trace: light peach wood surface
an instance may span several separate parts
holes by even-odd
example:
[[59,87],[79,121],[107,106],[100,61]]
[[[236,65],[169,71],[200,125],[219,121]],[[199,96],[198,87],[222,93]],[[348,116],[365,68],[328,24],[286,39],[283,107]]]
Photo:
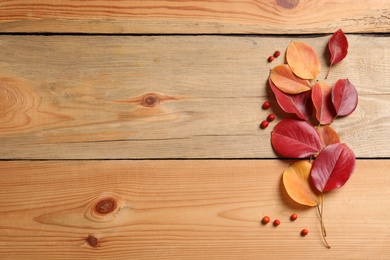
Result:
[[[390,254],[389,241],[390,217],[389,160],[359,160],[354,174],[344,187],[325,194],[324,219],[328,234],[327,239],[332,248],[326,249],[321,238],[319,220],[315,208],[299,206],[290,200],[281,183],[281,174],[290,162],[279,160],[220,160],[146,161],[69,161],[1,162],[0,167],[1,180],[0,202],[0,259],[27,258],[42,259],[245,259],[384,259]],[[281,225],[275,228],[271,224],[263,225],[259,222],[264,215],[281,220]],[[301,237],[299,233],[304,227],[309,230],[309,236]],[[294,222],[289,221],[289,216],[295,212],[299,218]]]
[[[357,1],[309,0],[187,1],[23,0],[0,0],[0,259],[279,259],[388,259],[390,231],[390,159],[390,75],[390,37],[390,0]],[[299,206],[288,197],[281,182],[282,171],[293,161],[278,159],[270,146],[270,134],[274,125],[287,116],[277,108],[274,98],[266,86],[269,69],[284,61],[284,50],[291,41],[305,41],[316,49],[322,60],[322,70],[319,79],[323,80],[328,66],[326,46],[331,34],[341,27],[346,32],[350,44],[348,57],[333,68],[327,83],[331,84],[340,78],[348,78],[359,90],[359,105],[351,116],[336,120],[332,125],[358,157],[356,171],[344,187],[325,194],[324,219],[331,249],[326,249],[323,243],[316,209]],[[259,129],[259,124],[272,111],[278,118],[265,130]],[[265,214],[283,223],[277,228],[259,223]],[[282,56],[269,64],[266,59],[276,50],[282,51]],[[265,112],[260,105],[268,99],[273,107]],[[300,217],[294,223],[288,219],[293,211]],[[306,238],[298,235],[303,227],[310,231]]]
[[390,0],[345,0],[341,1],[323,0],[250,0],[246,1],[228,0],[176,1],[178,0],[158,1],[145,0],[139,1],[126,0],[116,1],[89,0],[91,1],[77,0],[68,1],[60,0],[1,0],[0,5],[0,32],[20,32],[111,33],[155,33],[159,34],[164,33],[196,34],[203,33],[226,33],[251,34],[255,33],[270,34],[285,34],[332,33],[339,28],[343,28],[347,32],[369,33],[390,31]]
[[[276,158],[270,144],[270,132],[279,119],[287,116],[280,111],[266,84],[270,68],[284,62],[284,54],[270,65],[266,58],[277,49],[283,51],[292,40],[306,41],[316,49],[322,59],[322,71],[318,79],[333,85],[338,78],[348,78],[357,87],[359,94],[359,107],[350,117],[336,119],[332,125],[339,133],[342,141],[348,144],[358,157],[386,157],[390,154],[389,115],[390,48],[388,37],[348,35],[350,44],[349,55],[345,60],[334,66],[328,79],[323,80],[328,67],[326,53],[329,36],[310,38],[248,36],[244,37],[224,36],[140,36],[117,37],[89,36],[0,36],[0,55],[2,68],[0,72],[0,143],[0,157],[10,159],[26,158],[33,159],[180,158]],[[259,125],[271,111],[279,118],[265,130],[259,129]],[[261,110],[261,104],[268,99],[273,105],[270,111]]]

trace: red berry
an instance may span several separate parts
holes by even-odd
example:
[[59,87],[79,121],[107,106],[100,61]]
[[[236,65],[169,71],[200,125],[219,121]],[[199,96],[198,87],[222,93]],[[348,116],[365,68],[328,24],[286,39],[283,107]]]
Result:
[[273,121],[275,119],[275,115],[274,114],[270,114],[269,116],[268,114],[267,121],[269,122]]
[[280,54],[281,54],[279,50],[276,50],[273,55],[275,58],[280,56]]
[[291,221],[294,221],[298,218],[297,213],[296,215],[295,213],[291,215],[290,218]]
[[280,221],[276,219],[276,220],[273,221],[273,224],[275,227],[280,225],[281,222]]
[[264,108],[262,109],[269,109],[271,106],[269,102],[267,101],[264,102],[262,107]]
[[308,230],[306,229],[302,229],[301,234],[301,236],[306,236],[308,234]]
[[264,216],[262,220],[262,224],[264,224],[264,225],[270,222],[270,218],[268,216]]
[[268,61],[268,62],[272,62],[274,60],[274,56],[269,56]]
[[264,129],[268,127],[269,123],[270,122],[263,120],[265,121],[262,121],[261,125],[260,123],[260,128]]

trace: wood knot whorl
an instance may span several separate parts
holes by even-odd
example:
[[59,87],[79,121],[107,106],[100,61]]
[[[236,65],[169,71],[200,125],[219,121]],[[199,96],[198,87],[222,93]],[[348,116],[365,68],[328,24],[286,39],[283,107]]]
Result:
[[37,112],[39,104],[41,103],[39,96],[35,93],[31,87],[27,85],[23,82],[19,80],[7,77],[0,77],[0,124],[2,128],[0,132],[6,129],[21,129],[30,127],[32,122],[32,116]]
[[159,96],[151,93],[144,95],[141,101],[141,105],[145,107],[153,107],[157,106],[160,102],[160,100]]
[[93,222],[108,222],[116,218],[118,211],[121,209],[119,208],[124,206],[122,200],[121,202],[120,196],[110,193],[108,194],[103,194],[99,196],[89,203],[88,207],[85,212],[85,218]]
[[99,245],[99,241],[98,240],[95,236],[89,235],[88,236],[85,240],[91,247],[97,247]]
[[276,0],[276,3],[280,6],[287,9],[293,9],[297,7],[299,3],[299,0]]
[[94,208],[95,212],[98,214],[104,215],[109,214],[116,210],[117,206],[117,203],[115,199],[113,198],[105,198],[97,202]]

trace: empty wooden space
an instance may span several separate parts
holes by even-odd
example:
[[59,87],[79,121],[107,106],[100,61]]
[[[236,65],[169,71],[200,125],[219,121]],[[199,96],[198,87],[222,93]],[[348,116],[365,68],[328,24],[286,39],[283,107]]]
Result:
[[[390,178],[388,172],[390,165],[390,44],[390,1],[277,0],[273,1],[126,1],[0,0],[0,259],[324,259],[388,259],[390,230]],[[332,85],[338,78],[347,78],[356,86],[359,96],[358,108],[351,116],[336,119],[332,126],[358,157],[355,172],[344,188],[325,193],[324,220],[331,249],[327,249],[322,241],[319,218],[315,208],[301,206],[290,199],[281,182],[282,171],[295,160],[280,159],[272,149],[270,138],[273,127],[288,115],[276,107],[276,101],[267,84],[270,68],[285,62],[284,52],[290,41],[303,41],[313,46],[322,60],[322,69],[318,79]],[[346,32],[349,43],[348,57],[333,67],[328,79],[324,79],[329,63],[327,45],[332,33],[341,27]],[[260,221],[265,214],[282,221],[280,226],[262,225]],[[259,125],[270,112],[277,116],[267,129],[260,129]],[[277,49],[283,54],[271,63],[266,60]],[[267,112],[260,107],[267,99],[273,104]],[[288,219],[293,211],[300,217],[294,223]],[[309,236],[300,237],[301,228],[309,229]]]
[[[295,37],[227,36],[87,36],[2,36],[0,56],[4,65],[0,73],[0,98],[1,104],[0,157],[10,159],[81,159],[184,158],[276,158],[270,144],[270,134],[272,127],[266,130],[259,129],[259,125],[269,112],[261,110],[261,104],[268,99],[274,100],[266,83],[271,67],[284,62],[284,55],[271,64],[267,62],[268,55],[276,49],[284,50]],[[390,126],[389,88],[390,50],[387,37],[350,35],[350,55],[341,63],[335,66],[326,82],[332,85],[338,78],[347,78],[356,85],[359,93],[359,107],[350,117],[336,119],[333,126],[340,134],[342,141],[349,144],[358,157],[387,157],[390,153],[390,137],[387,133]],[[330,36],[299,38],[315,47],[326,58],[326,46]],[[320,79],[324,79],[328,67],[324,57]],[[274,106],[272,110],[281,118],[288,116]]]
[[[374,168],[372,161],[359,160],[356,171],[347,186],[326,195],[324,206],[324,219],[331,249],[326,249],[321,239],[319,220],[315,208],[299,206],[288,197],[281,184],[281,173],[290,162],[279,160],[229,160],[147,161],[85,161],[3,162],[0,166],[2,177],[2,188],[0,197],[2,205],[0,218],[7,221],[1,224],[1,256],[8,257],[17,254],[20,258],[30,256],[61,259],[79,258],[88,259],[98,258],[127,259],[185,259],[189,258],[247,259],[271,258],[276,255],[282,258],[295,258],[304,256],[310,259],[335,259],[346,254],[353,259],[379,259],[388,255],[390,206],[388,185],[390,177],[386,172],[389,166],[388,161],[377,161]],[[280,219],[281,225],[276,227],[259,223],[264,215]],[[300,232],[303,227],[309,229],[310,235],[301,238]],[[299,215],[298,219],[293,222],[288,219],[294,211]]]
[[144,0],[140,1],[124,0],[115,2],[98,0],[89,1],[79,0],[66,1],[62,0],[2,0],[0,4],[0,32],[44,32],[119,33],[151,33],[196,34],[200,33],[269,34],[284,34],[331,33],[341,27],[348,32],[390,32],[389,19],[390,3],[386,0],[347,0],[341,1],[319,0],[315,1],[305,0],[250,0],[246,1],[234,0],[225,1],[220,0],[182,1],[172,0],[164,1]]

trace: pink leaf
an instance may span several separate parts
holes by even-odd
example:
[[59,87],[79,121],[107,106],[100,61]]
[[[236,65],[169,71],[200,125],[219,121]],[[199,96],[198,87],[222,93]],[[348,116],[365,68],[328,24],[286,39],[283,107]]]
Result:
[[313,164],[311,171],[311,178],[314,185],[320,192],[323,192],[338,188],[343,186],[354,172],[356,162],[354,153],[347,145],[339,143],[335,143],[324,148],[319,154]]
[[318,82],[313,86],[312,91],[312,99],[314,106],[316,110],[316,117],[320,124],[329,124],[332,122],[336,115],[336,113],[333,106],[331,93],[332,95],[332,88],[328,85],[324,83],[320,82]]
[[280,107],[287,113],[294,113],[298,117],[303,120],[308,120],[310,117],[312,112],[311,93],[310,91],[303,92],[298,94],[288,94],[283,92],[276,87],[273,83],[271,79],[269,79],[269,84],[272,90],[276,97],[276,99]]
[[307,158],[319,152],[321,148],[321,143],[319,135],[313,126],[305,121],[290,119],[285,119],[277,124],[274,129],[272,133],[271,140],[272,145],[276,152],[285,157],[294,158]]
[[337,81],[332,90],[332,101],[335,108],[338,116],[345,116],[350,114],[356,109],[358,102],[358,94],[356,89],[353,84],[352,85],[348,79],[341,79]]
[[339,62],[345,58],[348,52],[348,43],[347,39],[345,35],[341,29],[337,30],[330,39],[328,45],[329,50],[331,55],[330,60],[330,66],[327,74],[325,78],[327,78],[329,74],[331,68],[333,64],[335,64]]

